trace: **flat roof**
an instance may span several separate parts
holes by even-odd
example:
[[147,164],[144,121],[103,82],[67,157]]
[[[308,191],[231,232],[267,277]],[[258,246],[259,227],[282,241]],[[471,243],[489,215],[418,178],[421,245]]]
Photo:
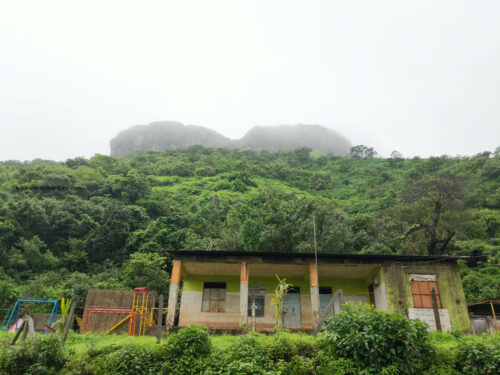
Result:
[[[172,250],[168,252],[178,258],[200,257],[205,258],[209,257],[215,260],[219,258],[234,257],[240,257],[249,258],[256,257],[276,259],[283,261],[295,259],[315,259],[315,253],[280,252],[248,251],[216,250]],[[454,262],[461,259],[466,260],[477,257],[463,255],[455,256],[404,255],[359,254],[345,254],[323,253],[317,253],[318,260],[329,261],[353,260],[374,262],[379,261],[417,262]]]

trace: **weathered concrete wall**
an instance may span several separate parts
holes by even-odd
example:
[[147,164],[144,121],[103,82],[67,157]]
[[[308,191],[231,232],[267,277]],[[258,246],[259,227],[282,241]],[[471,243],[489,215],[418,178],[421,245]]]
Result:
[[436,274],[439,291],[443,309],[448,309],[452,328],[453,329],[470,331],[471,327],[465,297],[463,290],[459,272],[456,264],[450,263],[430,263],[423,265],[412,265],[388,264],[383,267],[382,280],[385,284],[388,311],[401,314],[407,316],[408,308],[413,308],[413,299],[411,291],[411,286],[409,278],[409,274]]
[[230,292],[226,292],[225,313],[205,312],[201,311],[203,291],[186,291],[184,290],[181,297],[180,313],[179,318],[179,327],[184,327],[190,324],[198,325],[213,328],[221,328],[236,329],[241,327],[240,316],[240,304],[239,293]]

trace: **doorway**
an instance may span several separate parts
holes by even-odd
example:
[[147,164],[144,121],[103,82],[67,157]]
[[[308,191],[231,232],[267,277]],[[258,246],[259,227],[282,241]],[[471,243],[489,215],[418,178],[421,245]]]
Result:
[[284,328],[293,329],[301,329],[301,307],[300,288],[294,287],[289,289],[283,303],[284,324]]

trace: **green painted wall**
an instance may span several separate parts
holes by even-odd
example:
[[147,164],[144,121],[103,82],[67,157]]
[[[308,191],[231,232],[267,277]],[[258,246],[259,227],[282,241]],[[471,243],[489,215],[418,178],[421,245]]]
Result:
[[[271,277],[257,276],[251,276],[250,274],[249,281],[250,285],[266,285],[266,293],[273,294],[279,282],[275,276]],[[291,284],[295,287],[300,287],[300,295],[310,295],[310,288],[309,281],[302,278],[296,277],[285,277],[287,282]]]
[[[319,282],[320,286],[327,286],[332,287],[333,292],[342,289],[345,295],[369,296],[368,287],[372,278],[364,279],[347,279],[325,278],[320,278]],[[227,292],[232,292],[239,293],[240,287],[240,280],[238,276],[227,276],[221,275],[213,276],[191,275],[187,278],[183,279],[183,291],[203,291],[203,282],[226,282]],[[276,277],[270,277],[250,276],[249,280],[249,284],[254,285],[266,285],[266,293],[273,294],[278,284]],[[310,287],[309,280],[297,277],[286,278],[287,282],[292,284],[295,287],[300,287],[300,295],[310,295]]]
[[232,276],[216,275],[212,276],[194,275],[189,275],[188,278],[183,279],[183,291],[196,291],[203,292],[203,282],[226,282],[226,291],[232,293],[240,293],[240,280],[239,276]]
[[342,289],[344,295],[365,296],[369,298],[369,292],[368,287],[371,282],[371,278],[369,279],[347,279],[325,278],[319,278],[319,287],[332,287],[332,292],[335,293],[338,289]]
[[445,263],[439,264],[413,265],[387,265],[383,267],[382,277],[385,282],[388,311],[407,315],[407,309],[413,307],[413,300],[411,290],[411,285],[409,279],[409,274],[436,274],[439,292],[443,308],[448,309],[451,324],[453,329],[469,331],[471,327],[461,280],[457,264]]

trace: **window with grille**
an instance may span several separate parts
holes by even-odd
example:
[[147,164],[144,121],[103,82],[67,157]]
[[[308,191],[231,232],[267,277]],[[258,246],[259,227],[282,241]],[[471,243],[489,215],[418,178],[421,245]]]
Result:
[[226,287],[226,283],[221,283],[205,282],[204,285],[202,300],[202,312],[213,312],[224,313],[225,311]]
[[438,308],[442,308],[437,283],[436,281],[411,281],[411,289],[413,297],[413,302],[414,308],[433,308],[432,298],[431,293],[431,287],[435,290]]
[[255,299],[255,317],[263,317],[265,313],[265,301],[266,289],[265,285],[249,285],[248,290],[248,316],[251,317],[252,315],[252,303]]

